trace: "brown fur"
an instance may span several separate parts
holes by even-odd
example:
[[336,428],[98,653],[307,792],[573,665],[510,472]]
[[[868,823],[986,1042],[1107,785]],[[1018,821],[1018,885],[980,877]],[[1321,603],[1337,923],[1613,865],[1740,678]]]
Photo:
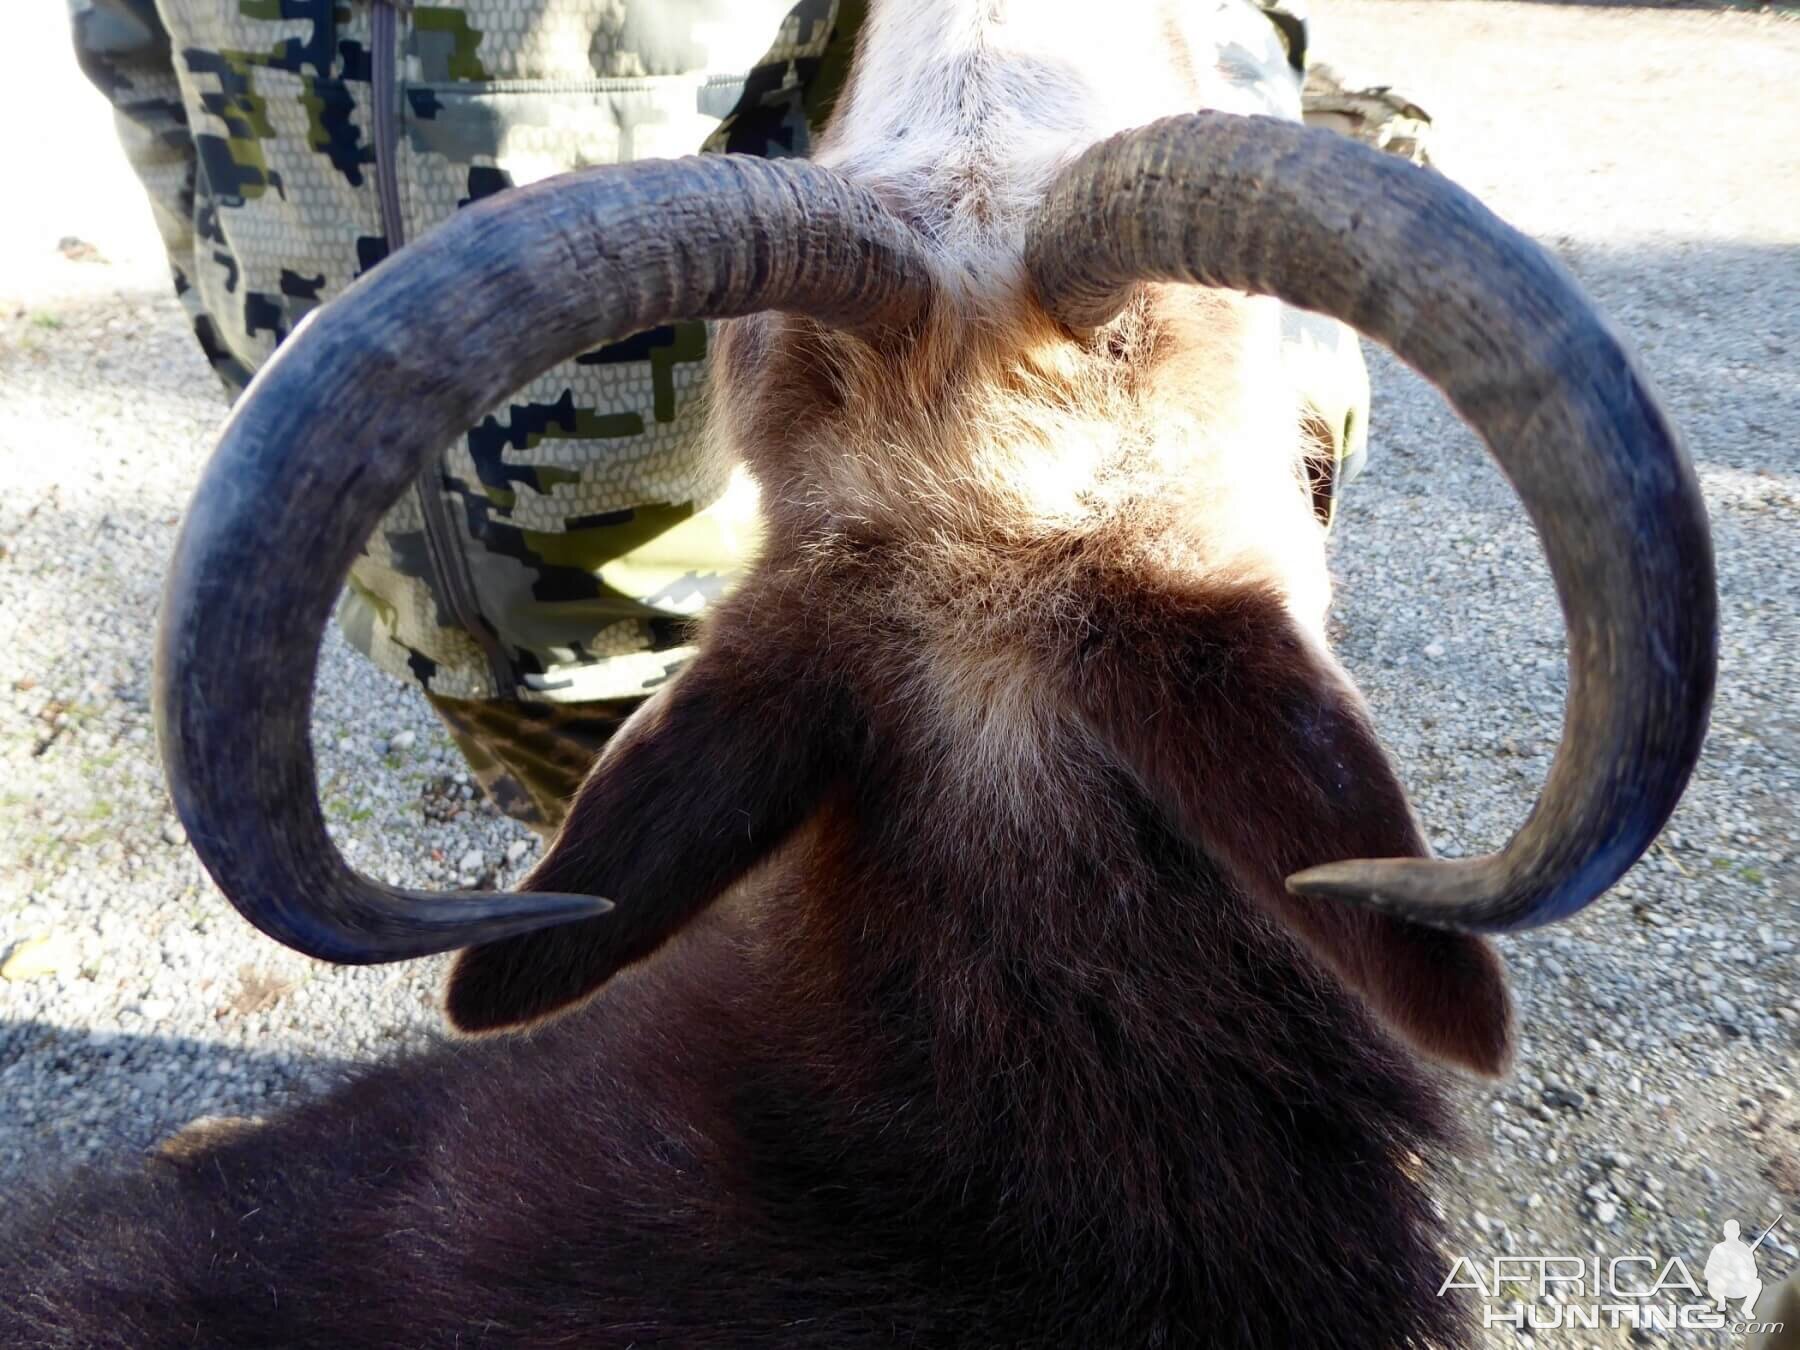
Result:
[[[1499,964],[1486,942],[1289,896],[1281,879],[1315,861],[1424,852],[1415,822],[1351,684],[1288,605],[1291,538],[1248,549],[1234,524],[1221,548],[1208,533],[1235,491],[1204,480],[1208,466],[1236,464],[1227,392],[1173,441],[1155,402],[1173,364],[1190,378],[1202,354],[1222,358],[1228,382],[1252,383],[1242,301],[1148,296],[1115,330],[1079,344],[1021,322],[1019,349],[939,324],[904,351],[877,351],[790,320],[759,319],[726,334],[721,404],[770,495],[771,549],[735,597],[710,620],[701,657],[600,763],[532,886],[615,895],[622,915],[465,954],[450,987],[451,1016],[469,1030],[523,1022],[596,987],[716,899],[774,1005],[758,1007],[779,1057],[808,1068],[802,1097],[827,1115],[814,1140],[779,1134],[780,1152],[838,1157],[795,1184],[842,1186],[847,1205],[874,1203],[841,1169],[854,1156],[909,1206],[930,1207],[928,1176],[948,1175],[988,1196],[970,1222],[1019,1228],[1046,1271],[1073,1260],[1168,1262],[1214,1230],[1208,1202],[1163,1194],[1181,1156],[1226,1146],[1171,1103],[1176,1079],[1218,1074],[1247,1034],[1259,1039],[1251,1090],[1343,1105],[1349,1133],[1362,1126],[1349,1102],[1401,1068],[1316,970],[1319,962],[1421,1052],[1490,1074],[1509,1057],[1510,1009]],[[1332,1217],[1343,1246],[1401,1251],[1423,1231],[1373,1206]],[[1329,1076],[1289,1053],[1324,1018],[1365,1045]],[[1099,426],[1082,481],[1022,482],[1066,438]],[[1253,1204],[1275,1202],[1248,1138],[1213,1183]],[[1417,1193],[1397,1150],[1374,1169],[1395,1202]],[[1307,491],[1275,446],[1271,459],[1303,523]],[[1311,1290],[1282,1304],[1293,1326],[1322,1291],[1285,1263],[1286,1278]],[[1341,1333],[1349,1343],[1402,1341],[1408,1327]],[[1223,503],[1170,481],[1171,466],[1193,470]],[[1119,1223],[1133,1235],[1086,1248],[1082,1231]],[[1400,1090],[1424,1123],[1436,1115],[1416,1082]],[[862,1111],[882,1127],[862,1145]],[[1428,1280],[1399,1260],[1394,1280]],[[885,425],[895,453],[872,452]]]
[[[1294,546],[1320,548],[1306,521],[1300,433],[1264,452],[1262,475],[1287,493],[1286,538],[1212,538],[1212,526],[1257,490],[1205,480],[1242,464],[1232,391],[1254,384],[1246,302],[1164,292],[1085,345],[1049,333],[1027,312],[1014,347],[938,324],[902,356],[790,320],[752,320],[725,334],[720,399],[771,499],[773,548],[736,603],[713,619],[703,659],[634,722],[591,779],[531,886],[625,897],[622,914],[477,950],[460,960],[448,1001],[453,1020],[470,1031],[525,1021],[594,988],[716,896],[817,801],[831,767],[871,734],[951,736],[988,809],[1037,820],[1086,809],[1087,783],[1049,793],[1065,742],[1095,741],[1199,847],[1421,1051],[1490,1074],[1504,1069],[1511,1031],[1502,974],[1486,943],[1287,894],[1285,875],[1341,856],[1420,856],[1424,841],[1349,681],[1285,603]],[[671,804],[643,827],[665,833],[660,850],[631,832],[645,801]],[[773,701],[804,690],[803,728]],[[1218,498],[1188,495],[1174,476],[1185,469]],[[870,724],[898,710],[909,717],[877,734]],[[704,758],[710,772],[695,783],[686,767]]]
[[[149,1169],[31,1205],[0,1241],[0,1330],[8,1344],[844,1345],[1394,1345],[1458,1340],[1419,1166],[1446,1138],[1442,1102],[1363,1005],[1428,1053],[1490,1072],[1505,1059],[1509,1018],[1501,972],[1485,944],[1292,900],[1280,883],[1290,869],[1347,854],[1419,852],[1418,832],[1355,695],[1293,603],[1295,559],[1319,547],[1293,438],[1270,447],[1237,442],[1229,388],[1160,410],[1159,361],[1202,373],[1190,335],[1217,318],[1227,380],[1254,382],[1255,320],[1238,302],[1148,294],[1117,330],[1077,341],[1023,315],[1023,348],[944,322],[883,353],[788,320],[755,320],[726,335],[721,408],[746,434],[772,521],[767,555],[707,624],[698,658],[607,749],[531,885],[612,895],[616,915],[465,953],[449,988],[452,1017],[479,1030],[565,1013],[539,1030],[376,1070],[318,1102]],[[1264,472],[1290,494],[1292,511],[1264,525],[1311,533],[1267,543],[1221,512],[1258,494],[1220,476]],[[1059,437],[1089,436],[1070,451],[1082,473],[1047,482]],[[885,423],[896,449],[884,458],[867,437]]]
[[[530,886],[611,896],[613,915],[465,952],[448,988],[449,1015],[467,1031],[532,1026],[371,1071],[324,1098],[125,1180],[100,1178],[30,1206],[0,1236],[0,1340],[9,1345],[1392,1346],[1458,1342],[1422,1169],[1450,1133],[1436,1082],[1387,1032],[1430,1055],[1488,1073],[1507,1060],[1510,1022],[1503,974],[1487,944],[1289,897],[1282,877],[1312,862],[1423,851],[1416,825],[1351,685],[1323,648],[1326,576],[1293,395],[1282,383],[1272,308],[1242,297],[1149,287],[1106,332],[1078,336],[1049,323],[1017,271],[1017,211],[1031,184],[999,181],[973,138],[967,164],[895,207],[945,248],[942,298],[919,330],[875,344],[768,315],[727,325],[718,348],[717,427],[759,478],[769,530],[765,556],[705,625],[697,658],[604,753]],[[980,50],[956,68],[972,86],[994,62]],[[1021,108],[1047,94],[1015,79]]]

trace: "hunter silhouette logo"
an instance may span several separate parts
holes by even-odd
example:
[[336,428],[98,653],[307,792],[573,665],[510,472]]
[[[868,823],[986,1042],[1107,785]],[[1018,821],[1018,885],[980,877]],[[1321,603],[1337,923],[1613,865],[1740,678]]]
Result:
[[1754,1253],[1785,1216],[1778,1214],[1776,1218],[1753,1243],[1747,1245],[1740,1238],[1740,1225],[1733,1219],[1723,1225],[1724,1240],[1712,1247],[1704,1268],[1707,1293],[1714,1301],[1719,1311],[1725,1311],[1728,1300],[1741,1300],[1740,1314],[1746,1320],[1754,1316],[1754,1305],[1762,1290],[1762,1283],[1758,1275]]
[[1785,1221],[1780,1213],[1752,1242],[1743,1241],[1738,1221],[1722,1224],[1723,1239],[1713,1246],[1698,1278],[1686,1258],[1638,1251],[1609,1256],[1512,1252],[1480,1260],[1458,1254],[1439,1291],[1440,1298],[1458,1289],[1478,1296],[1483,1327],[1509,1326],[1522,1330],[1628,1328],[1661,1332],[1724,1330],[1753,1337],[1757,1350],[1800,1350],[1800,1338],[1781,1339],[1800,1309],[1800,1271],[1776,1291],[1762,1322],[1754,1321],[1757,1302],[1765,1291],[1757,1268],[1756,1251]]

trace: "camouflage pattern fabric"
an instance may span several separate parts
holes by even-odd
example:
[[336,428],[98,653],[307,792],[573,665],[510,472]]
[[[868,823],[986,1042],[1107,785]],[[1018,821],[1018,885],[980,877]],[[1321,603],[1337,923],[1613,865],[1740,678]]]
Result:
[[1430,163],[1426,140],[1432,119],[1424,110],[1384,85],[1350,90],[1334,68],[1316,59],[1312,46],[1312,29],[1302,0],[1255,0],[1280,34],[1291,68],[1303,77],[1302,99],[1305,123],[1352,137],[1383,151],[1399,154],[1424,167]]
[[1354,90],[1346,88],[1337,72],[1327,64],[1315,63],[1307,69],[1303,95],[1306,123],[1330,129],[1425,167],[1431,164],[1428,141],[1431,118],[1422,108],[1384,85]]
[[1427,139],[1432,118],[1422,108],[1384,85],[1358,89],[1349,88],[1334,68],[1317,60],[1311,48],[1312,32],[1302,0],[1256,0],[1281,36],[1291,67],[1303,76],[1302,102],[1306,124],[1332,130],[1423,166],[1431,164]]
[[[83,70],[114,104],[122,141],[149,194],[180,296],[208,359],[234,397],[306,314],[466,203],[574,167],[697,150],[803,156],[842,84],[867,0],[67,0]],[[350,641],[388,671],[422,685],[487,792],[509,813],[540,829],[553,828],[591,759],[632,706],[685,660],[687,620],[720,593],[756,541],[755,490],[705,450],[700,403],[709,329],[688,323],[656,330],[585,355],[544,375],[483,418],[385,519],[350,574],[339,622]],[[1355,335],[1326,319],[1289,314],[1286,351],[1326,465],[1321,513],[1327,520],[1366,443],[1368,380]],[[1258,80],[1309,70],[1308,25],[1297,0],[1256,0],[1280,35]],[[1385,135],[1370,98],[1308,80],[1305,112],[1367,139]]]
[[1310,30],[1305,7],[1299,0],[1254,0],[1277,30],[1291,68],[1304,76],[1310,57]]
[[429,694],[428,699],[449,731],[477,783],[500,810],[548,837],[560,827],[575,793],[606,742],[642,700],[632,699],[573,704],[503,699],[457,700]]
[[[1358,336],[1345,325],[1316,314],[1287,309],[1283,316],[1284,355],[1296,387],[1303,395],[1305,431],[1320,448],[1313,477],[1315,510],[1327,527],[1334,522],[1343,489],[1367,464],[1370,386]],[[1351,90],[1333,68],[1316,59],[1310,23],[1302,0],[1256,0],[1279,33],[1291,68],[1302,76],[1301,105],[1305,123],[1351,137],[1425,167],[1430,165],[1428,142],[1431,118],[1421,107],[1384,86]]]
[[[117,107],[121,135],[151,197],[181,295],[209,360],[234,395],[304,316],[382,260],[395,242],[416,238],[469,201],[570,168],[718,148],[767,155],[804,154],[847,62],[849,30],[862,7],[825,0],[404,0],[70,0],[83,69]],[[339,619],[350,640],[384,668],[444,697],[583,701],[642,695],[666,679],[687,655],[685,621],[719,593],[756,536],[755,494],[703,445],[700,398],[709,338],[705,324],[683,324],[643,334],[553,369],[487,415],[383,522],[353,570]]]

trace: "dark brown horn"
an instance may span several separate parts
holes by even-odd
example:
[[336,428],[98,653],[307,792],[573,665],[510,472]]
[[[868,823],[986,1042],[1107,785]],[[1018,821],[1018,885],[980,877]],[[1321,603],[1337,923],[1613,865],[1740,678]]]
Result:
[[605,911],[606,900],[548,894],[434,894],[386,887],[352,871],[329,839],[318,803],[308,723],[318,646],[336,594],[363,539],[430,461],[495,403],[563,359],[661,323],[783,309],[848,329],[902,328],[920,318],[934,293],[930,269],[912,233],[859,187],[807,163],[721,156],[603,168],[552,180],[476,205],[366,277],[303,324],[239,402],[185,517],[162,602],[155,689],[160,744],[175,805],[201,858],[226,896],[253,923],[286,945],[327,960],[363,963],[404,959],[501,938]]
[[1287,879],[1295,893],[1351,900],[1437,926],[1494,933],[1566,918],[1600,895],[1644,852],[1675,807],[1698,756],[1708,717],[1716,666],[1716,591],[1707,516],[1689,458],[1626,346],[1556,261],[1447,180],[1334,135],[1271,119],[1205,114],[1170,119],[1094,146],[1056,180],[1030,238],[1026,260],[1048,313],[1078,329],[1102,325],[1142,281],[1189,282],[1265,295],[1340,319],[1384,344],[1433,382],[1488,445],[1539,530],[1567,623],[1571,675],[1563,736],[1541,798],[1502,852],[1465,861],[1396,859],[1331,862]]

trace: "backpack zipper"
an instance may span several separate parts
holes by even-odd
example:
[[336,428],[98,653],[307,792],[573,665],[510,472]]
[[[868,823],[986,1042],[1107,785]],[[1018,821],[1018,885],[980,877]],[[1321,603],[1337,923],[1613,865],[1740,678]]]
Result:
[[[450,610],[450,618],[470,634],[485,654],[497,698],[514,696],[512,670],[499,639],[482,615],[464,554],[460,548],[451,506],[445,501],[440,464],[435,461],[424,470],[415,487],[424,526],[427,560],[434,592]],[[400,200],[397,160],[400,134],[399,43],[399,10],[412,0],[374,0],[371,18],[372,96],[377,190],[388,257],[401,250],[407,241]]]

